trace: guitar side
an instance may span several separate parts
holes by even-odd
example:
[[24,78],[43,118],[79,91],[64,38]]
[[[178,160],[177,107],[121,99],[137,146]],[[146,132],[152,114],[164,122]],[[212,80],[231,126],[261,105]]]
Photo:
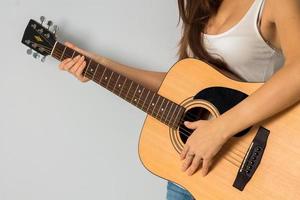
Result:
[[[296,159],[300,157],[300,139],[299,132],[300,128],[298,124],[300,121],[300,109],[298,104],[288,110],[265,121],[262,125],[271,131],[265,152],[262,159],[261,163],[256,172],[243,191],[238,190],[232,186],[238,171],[242,160],[258,129],[255,125],[246,135],[238,138],[233,138],[222,148],[217,159],[208,176],[202,177],[199,171],[192,176],[188,176],[180,170],[182,163],[179,158],[179,152],[174,145],[169,127],[165,125],[148,115],[145,120],[143,128],[141,132],[139,144],[139,155],[144,167],[154,174],[162,178],[175,182],[188,190],[197,199],[295,199],[300,198],[300,192],[298,192],[300,176],[298,169],[300,169],[300,162]],[[185,59],[175,64],[168,73],[159,90],[159,94],[179,104],[181,104],[196,95],[200,91],[213,87],[225,87],[240,91],[248,95],[252,93],[260,87],[263,83],[248,83],[235,81],[225,76],[205,63],[195,59]],[[208,103],[206,106],[211,107],[213,113],[216,108]],[[283,152],[289,152],[288,158]]]

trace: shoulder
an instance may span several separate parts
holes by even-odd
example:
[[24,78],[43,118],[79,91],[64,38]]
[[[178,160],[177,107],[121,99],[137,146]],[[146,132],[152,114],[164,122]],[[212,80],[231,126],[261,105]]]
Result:
[[300,44],[300,40],[299,36],[300,32],[300,0],[265,0],[269,7],[271,14],[271,19],[276,27],[276,34],[278,37],[282,48],[284,53],[287,58],[294,58],[300,55],[300,45],[294,45],[296,44]]
[[280,20],[287,20],[290,18],[296,18],[300,16],[300,1],[298,0],[265,0],[265,3],[268,8],[269,12],[270,12],[270,16],[269,20],[276,24],[277,22],[278,24]]

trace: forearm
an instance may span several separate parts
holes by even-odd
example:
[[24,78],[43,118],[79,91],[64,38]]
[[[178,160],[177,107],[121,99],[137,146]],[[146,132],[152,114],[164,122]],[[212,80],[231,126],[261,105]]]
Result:
[[94,59],[101,64],[105,65],[106,66],[112,70],[123,75],[136,82],[150,89],[155,92],[157,92],[166,74],[165,72],[160,72],[148,71],[132,67],[122,64],[116,62],[107,58],[97,55]]
[[267,82],[260,88],[255,92],[239,104],[224,114],[220,117],[220,121],[222,121],[223,127],[225,131],[225,137],[230,137],[241,131],[270,117],[280,112],[289,107],[295,103],[300,100],[300,68],[299,63],[292,63],[284,66]]

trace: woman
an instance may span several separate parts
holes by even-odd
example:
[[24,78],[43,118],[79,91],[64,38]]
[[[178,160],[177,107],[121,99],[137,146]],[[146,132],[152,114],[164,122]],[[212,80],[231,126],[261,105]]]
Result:
[[[200,167],[203,177],[207,174],[213,159],[225,142],[236,133],[281,111],[292,105],[300,99],[300,53],[300,0],[243,0],[178,0],[180,15],[183,22],[183,34],[179,47],[179,59],[194,57],[205,61],[224,71],[229,71],[245,81],[252,82],[266,82],[264,85],[242,102],[215,120],[190,122],[184,122],[187,127],[195,130],[189,138],[181,154],[181,158],[183,162],[182,169],[192,176]],[[82,50],[70,43],[66,43],[66,45],[97,61],[153,90],[157,91],[166,74],[159,72],[146,71],[123,65],[102,56]],[[86,65],[83,57],[77,57],[73,59],[66,59],[60,64],[60,68],[70,72],[83,82],[89,81],[81,75]],[[168,187],[167,200],[183,200],[194,199],[187,191],[173,183],[169,182]],[[230,122],[231,126],[225,126]]]

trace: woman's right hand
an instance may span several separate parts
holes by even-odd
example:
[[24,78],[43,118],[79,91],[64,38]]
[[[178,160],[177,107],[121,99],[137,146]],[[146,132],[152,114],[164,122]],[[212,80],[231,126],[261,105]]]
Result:
[[68,58],[64,60],[60,63],[59,68],[64,71],[66,71],[70,73],[76,77],[76,78],[82,82],[86,82],[90,80],[82,75],[82,73],[84,69],[86,66],[85,56],[90,58],[95,59],[97,55],[79,48],[73,44],[68,42],[66,42],[65,45],[66,46],[80,53],[81,54],[74,58]]

